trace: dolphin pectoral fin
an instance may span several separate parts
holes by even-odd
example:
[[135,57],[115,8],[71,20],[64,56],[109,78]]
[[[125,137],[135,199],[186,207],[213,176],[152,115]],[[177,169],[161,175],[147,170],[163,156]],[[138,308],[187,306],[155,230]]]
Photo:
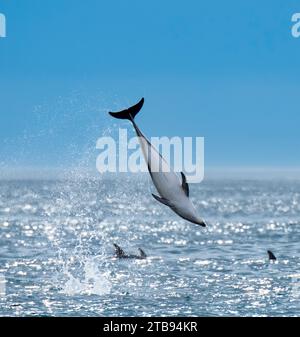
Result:
[[165,205],[172,208],[173,206],[170,201],[162,197],[160,197],[156,195],[152,194],[152,195],[156,200]]
[[182,172],[181,171],[182,183],[182,187],[187,197],[189,197],[189,186],[186,180],[186,177],[184,173]]

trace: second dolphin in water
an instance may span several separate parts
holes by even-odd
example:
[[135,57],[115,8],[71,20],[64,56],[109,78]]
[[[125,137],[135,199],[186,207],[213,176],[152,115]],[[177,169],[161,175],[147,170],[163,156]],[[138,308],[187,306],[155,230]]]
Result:
[[116,244],[114,242],[115,251],[115,255],[117,258],[126,259],[145,259],[147,256],[144,251],[140,248],[138,248],[140,255],[126,254],[122,248]]
[[207,226],[204,222],[197,214],[194,206],[189,198],[189,187],[183,172],[181,172],[181,181],[175,172],[172,172],[168,164],[142,133],[136,124],[134,118],[141,109],[144,103],[144,97],[137,104],[127,109],[117,112],[109,112],[110,115],[119,119],[127,119],[132,122],[139,139],[143,154],[148,167],[149,172],[153,182],[159,194],[159,196],[152,194],[155,199],[161,203],[169,207],[177,214],[184,219],[196,224],[203,226]]

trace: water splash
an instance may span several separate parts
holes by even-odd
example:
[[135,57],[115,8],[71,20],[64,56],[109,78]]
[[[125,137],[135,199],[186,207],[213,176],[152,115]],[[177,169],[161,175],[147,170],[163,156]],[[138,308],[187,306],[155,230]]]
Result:
[[97,264],[93,258],[87,258],[83,263],[83,279],[76,278],[69,270],[65,270],[64,272],[68,279],[63,287],[62,292],[70,296],[73,296],[78,294],[85,295],[97,295],[102,296],[110,293],[112,286],[111,282],[109,280],[110,273],[108,271],[104,272],[100,272],[99,268]]

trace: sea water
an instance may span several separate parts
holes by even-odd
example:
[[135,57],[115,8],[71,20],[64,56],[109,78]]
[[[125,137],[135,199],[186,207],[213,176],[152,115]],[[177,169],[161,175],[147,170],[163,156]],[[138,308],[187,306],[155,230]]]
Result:
[[[191,198],[201,216],[207,224],[206,228],[195,225],[180,218],[168,208],[154,200],[151,195],[152,186],[148,176],[116,176],[99,179],[27,180],[0,180],[0,316],[223,316],[294,316],[300,313],[300,180],[206,180],[200,184],[190,186]],[[144,260],[115,259],[113,243],[120,245],[127,253],[138,254],[138,247],[142,248],[149,257]],[[267,254],[269,248],[277,257],[277,261],[269,262]]]

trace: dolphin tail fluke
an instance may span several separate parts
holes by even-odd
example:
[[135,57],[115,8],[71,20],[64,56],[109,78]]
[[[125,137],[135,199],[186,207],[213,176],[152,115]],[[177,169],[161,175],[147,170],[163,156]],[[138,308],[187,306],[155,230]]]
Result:
[[132,121],[141,109],[144,103],[144,98],[142,98],[138,103],[131,107],[127,109],[117,112],[109,112],[109,114],[113,117],[120,119],[127,119]]

